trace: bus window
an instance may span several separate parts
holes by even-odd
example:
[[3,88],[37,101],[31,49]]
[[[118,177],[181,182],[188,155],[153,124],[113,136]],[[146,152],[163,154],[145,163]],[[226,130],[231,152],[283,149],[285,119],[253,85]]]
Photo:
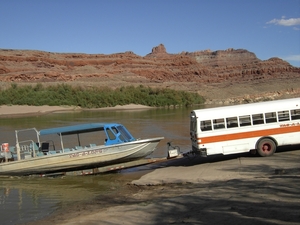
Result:
[[213,121],[214,129],[220,129],[225,128],[225,126],[224,119],[222,118],[218,119],[214,119]]
[[226,118],[227,129],[228,128],[238,127],[238,122],[237,117],[228,117],[230,118]]
[[201,121],[200,123],[200,127],[202,131],[208,131],[212,130],[211,120],[204,120],[206,121]]
[[300,119],[300,109],[294,109],[296,110],[291,110],[291,119],[293,120]]
[[287,111],[278,111],[278,120],[279,122],[284,121],[290,120],[289,115],[289,111],[285,110]]
[[265,113],[265,115],[266,123],[270,123],[277,122],[276,113],[277,112],[268,112],[270,113]]
[[262,124],[264,124],[264,121],[263,114],[253,114],[252,117],[253,125]]
[[244,126],[248,126],[252,124],[251,123],[250,115],[244,115],[246,116],[241,116],[239,117],[239,121],[240,127]]

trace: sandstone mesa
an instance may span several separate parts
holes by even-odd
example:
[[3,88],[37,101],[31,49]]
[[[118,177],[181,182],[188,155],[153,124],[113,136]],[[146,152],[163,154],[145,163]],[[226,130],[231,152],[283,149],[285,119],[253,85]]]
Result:
[[287,96],[299,96],[300,68],[294,67],[287,62],[275,57],[265,60],[258,59],[255,54],[243,49],[231,49],[215,51],[208,50],[193,52],[183,52],[176,54],[168,54],[164,44],[152,48],[152,52],[142,57],[130,51],[122,53],[108,54],[54,53],[41,51],[0,49],[0,81],[4,89],[12,83],[29,84],[42,83],[46,85],[49,84],[65,82],[72,85],[93,86],[108,86],[114,88],[131,85],[143,85],[155,88],[168,88],[196,92],[202,95],[209,101],[233,102],[238,101],[255,101],[261,98],[283,98]]

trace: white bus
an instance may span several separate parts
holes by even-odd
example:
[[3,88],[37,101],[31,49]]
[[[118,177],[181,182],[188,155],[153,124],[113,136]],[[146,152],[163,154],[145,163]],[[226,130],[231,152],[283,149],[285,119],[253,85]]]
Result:
[[256,103],[228,106],[213,108],[193,110],[190,115],[190,133],[192,144],[192,152],[205,156],[220,154],[226,155],[253,151],[257,152],[260,156],[271,156],[276,150],[277,146],[291,145],[300,143],[300,98],[293,98],[295,99],[278,100]]

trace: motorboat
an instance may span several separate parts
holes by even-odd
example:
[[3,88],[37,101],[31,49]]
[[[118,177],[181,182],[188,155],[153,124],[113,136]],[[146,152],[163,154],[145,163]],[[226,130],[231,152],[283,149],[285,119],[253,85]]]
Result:
[[16,139],[16,145],[8,147],[8,143],[2,144],[0,158],[0,175],[10,175],[12,176],[44,174],[90,169],[108,165],[132,161],[144,158],[152,153],[156,148],[159,143],[164,137],[141,139],[134,138],[124,125],[116,123],[88,123],[69,126],[59,127],[39,130],[32,128],[15,131]]

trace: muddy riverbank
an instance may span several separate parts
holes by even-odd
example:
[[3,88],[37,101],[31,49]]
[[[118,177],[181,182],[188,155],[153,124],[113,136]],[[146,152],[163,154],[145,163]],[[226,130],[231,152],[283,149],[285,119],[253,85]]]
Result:
[[186,158],[159,165],[151,170],[146,170],[138,177],[133,177],[132,181],[125,183],[111,193],[99,196],[92,201],[73,205],[42,220],[30,223],[31,225],[42,224],[62,224],[66,225],[85,224],[167,224],[266,224],[300,224],[299,212],[300,208],[300,185],[299,187],[300,171],[299,163],[300,155],[299,145],[293,148],[283,148],[272,157],[266,158],[251,156],[247,154],[224,157],[202,158]]

